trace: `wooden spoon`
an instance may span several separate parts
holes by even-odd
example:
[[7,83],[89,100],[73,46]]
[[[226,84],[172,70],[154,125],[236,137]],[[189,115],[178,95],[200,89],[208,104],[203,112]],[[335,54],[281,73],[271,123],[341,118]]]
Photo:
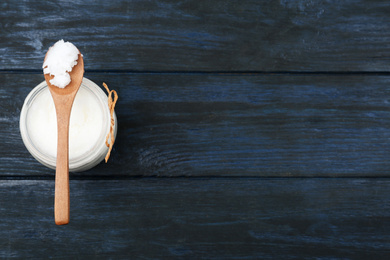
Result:
[[51,93],[54,103],[56,111],[58,136],[56,169],[55,182],[55,202],[54,206],[55,224],[60,225],[69,224],[70,207],[69,188],[69,126],[71,111],[74,99],[78,90],[79,90],[83,77],[84,71],[84,64],[82,55],[79,52],[77,63],[69,74],[72,81],[64,88],[60,88],[51,84],[50,80],[54,77],[49,74],[44,74],[45,79]]

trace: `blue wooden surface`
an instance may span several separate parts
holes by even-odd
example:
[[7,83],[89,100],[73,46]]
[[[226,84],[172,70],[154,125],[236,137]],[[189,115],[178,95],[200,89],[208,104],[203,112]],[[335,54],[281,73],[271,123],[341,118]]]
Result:
[[[98,84],[105,82],[117,90],[120,97],[116,111],[119,123],[118,137],[109,165],[102,164],[90,171],[76,174],[83,176],[213,176],[303,177],[387,177],[390,166],[390,149],[387,143],[390,137],[389,77],[370,75],[287,75],[281,74],[269,75],[167,74],[87,73],[86,76]],[[4,143],[15,148],[11,152],[5,149],[0,152],[2,175],[43,176],[54,173],[33,159],[23,145],[18,129],[20,109],[24,99],[32,88],[43,80],[42,74],[21,74],[17,82],[13,82],[16,74],[0,74],[0,80],[10,87],[0,99],[3,134],[10,137]],[[23,162],[15,169],[15,161]]]
[[[389,4],[382,1],[203,1],[36,1],[9,1],[0,2],[0,136],[0,258],[41,259],[51,258],[142,259],[387,259],[390,254],[389,201],[390,78],[389,63]],[[71,174],[71,224],[63,227],[55,227],[53,219],[54,172],[35,161],[24,147],[19,132],[19,115],[24,99],[34,86],[43,81],[41,66],[46,49],[60,38],[74,42],[84,55],[87,77],[100,85],[105,82],[120,95],[116,110],[119,123],[117,142],[108,164],[103,163],[86,172]]]
[[388,14],[390,9],[387,3],[381,0],[357,1],[318,0],[268,1],[247,0],[243,1],[201,1],[191,0],[163,1],[159,0],[141,1],[47,1],[43,3],[37,0],[23,1],[7,0],[1,2],[0,23],[1,34],[0,43],[2,54],[0,58],[0,69],[39,69],[47,49],[55,41],[61,38],[74,42],[85,56],[85,69],[143,71],[147,70],[162,71],[389,71],[389,66],[390,18]]
[[0,226],[0,258],[19,258],[112,259],[313,259],[386,259],[390,252],[390,240],[389,203],[382,197],[389,197],[390,187],[389,180],[325,179],[321,181],[310,179],[263,179],[259,178],[235,179],[224,178],[176,179],[139,178],[130,180],[74,180],[70,182],[71,196],[71,223],[67,226],[55,226],[52,220],[53,208],[54,182],[42,180],[14,180],[0,181],[0,194],[2,201],[0,212],[2,219]]

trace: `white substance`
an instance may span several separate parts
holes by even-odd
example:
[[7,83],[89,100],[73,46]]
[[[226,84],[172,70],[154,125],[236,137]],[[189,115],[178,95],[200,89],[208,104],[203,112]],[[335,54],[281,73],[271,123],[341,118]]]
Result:
[[[91,152],[93,148],[99,141],[99,136],[104,126],[102,116],[103,111],[95,96],[86,88],[82,84],[75,98],[71,113],[69,135],[69,161],[86,153]],[[49,89],[47,88],[38,95],[32,103],[26,118],[28,131],[30,137],[33,144],[44,153],[55,158],[57,153],[57,122],[54,104]]]
[[68,72],[71,72],[73,67],[77,64],[77,61],[79,52],[77,48],[73,44],[69,42],[64,42],[63,40],[59,40],[50,48],[48,52],[45,60],[43,64],[44,74],[54,75],[54,78],[50,80],[50,83],[60,88],[64,88],[71,82],[70,76]]

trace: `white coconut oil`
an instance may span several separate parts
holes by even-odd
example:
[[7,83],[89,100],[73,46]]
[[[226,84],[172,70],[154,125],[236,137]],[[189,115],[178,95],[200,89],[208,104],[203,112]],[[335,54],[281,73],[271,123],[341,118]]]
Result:
[[[105,140],[110,128],[110,112],[108,107],[107,96],[98,86],[88,79],[84,78],[73,104],[70,121],[69,134],[69,171],[82,171],[91,168],[103,160],[108,150]],[[43,164],[51,168],[55,169],[56,164],[57,146],[57,123],[54,103],[49,90],[45,82],[43,82],[32,90],[26,99],[21,112],[20,125],[20,129],[23,140],[27,148],[34,157]],[[115,138],[117,126],[115,112],[114,114],[115,119],[114,134]]]

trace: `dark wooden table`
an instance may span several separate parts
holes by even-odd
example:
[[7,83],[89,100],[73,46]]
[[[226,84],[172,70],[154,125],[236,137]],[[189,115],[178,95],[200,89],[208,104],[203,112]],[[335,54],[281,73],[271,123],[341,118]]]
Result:
[[[38,259],[43,258],[88,259],[390,259],[390,4],[385,1],[249,1],[115,1],[10,1],[0,2],[0,135],[0,258]],[[35,161],[25,148],[19,133],[19,116],[23,101],[32,88],[44,80],[41,68],[46,49],[59,39],[73,42],[84,55],[86,77],[100,85],[105,82],[120,95],[116,110],[119,126],[117,139],[110,161],[83,173],[71,173],[71,223],[66,226],[55,226],[53,218],[54,172]]]

